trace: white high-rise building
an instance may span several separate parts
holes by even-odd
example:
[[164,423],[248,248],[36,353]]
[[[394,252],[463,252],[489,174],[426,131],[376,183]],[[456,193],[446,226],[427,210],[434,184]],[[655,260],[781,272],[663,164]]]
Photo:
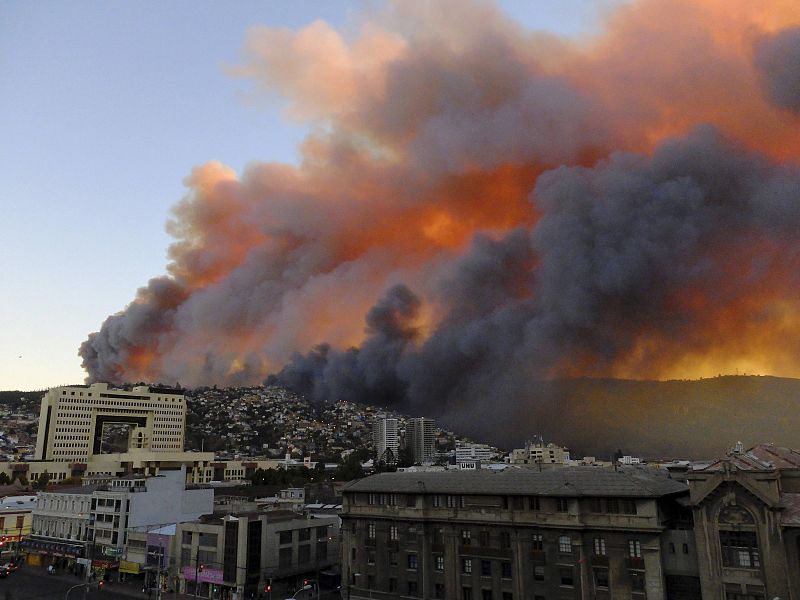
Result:
[[126,452],[128,448],[148,450],[154,452],[182,452],[186,423],[186,404],[184,395],[173,389],[138,386],[129,391],[110,388],[107,383],[97,383],[87,386],[81,385],[50,388],[42,399],[37,440],[36,459],[63,462],[86,461],[92,456],[109,451],[103,447],[104,432],[116,430],[119,435],[127,434],[127,447],[117,451]]
[[421,417],[411,419],[407,422],[406,439],[406,445],[411,448],[413,456],[414,462],[422,464],[432,462],[434,453],[435,443],[435,421],[429,418]]
[[391,450],[393,459],[396,461],[398,454],[399,445],[398,440],[398,420],[394,418],[377,417],[373,423],[373,441],[375,450],[376,462],[382,459],[387,450]]

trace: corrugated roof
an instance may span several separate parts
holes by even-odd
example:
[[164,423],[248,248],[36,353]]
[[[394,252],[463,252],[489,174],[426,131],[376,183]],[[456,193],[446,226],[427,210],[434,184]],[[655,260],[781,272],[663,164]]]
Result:
[[595,467],[570,467],[542,471],[523,469],[509,469],[501,472],[489,471],[462,471],[399,473],[381,473],[348,484],[343,491],[350,492],[426,493],[530,495],[573,497],[591,496],[646,497],[656,497],[688,491],[688,486],[659,473],[640,469],[602,469]]
[[780,506],[784,509],[781,513],[781,524],[787,526],[800,526],[800,493],[782,493],[780,501]]
[[724,462],[739,470],[750,471],[770,471],[774,469],[800,469],[800,452],[792,449],[771,444],[759,444],[743,452],[733,451],[723,458],[717,459],[707,466],[698,470],[713,471],[724,470]]

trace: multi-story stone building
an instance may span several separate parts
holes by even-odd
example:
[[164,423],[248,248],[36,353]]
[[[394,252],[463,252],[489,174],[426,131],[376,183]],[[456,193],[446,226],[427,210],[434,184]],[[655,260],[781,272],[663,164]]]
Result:
[[637,469],[622,470],[576,467],[538,471],[522,469],[403,473],[382,473],[345,486],[342,520],[342,576],[347,598],[439,598],[473,600],[611,599],[657,600],[665,598],[700,598],[694,538],[691,534],[691,512],[683,506],[688,500],[688,486],[661,474]]
[[526,443],[525,447],[512,450],[508,458],[508,462],[513,465],[522,466],[530,466],[534,467],[544,465],[567,465],[570,461],[570,455],[569,450],[552,443],[545,444],[541,438],[537,438]]
[[696,544],[703,549],[698,556],[703,599],[745,600],[800,599],[800,452],[767,444],[758,445],[746,451],[738,444],[729,454],[703,468],[688,471],[687,478],[691,493],[691,502],[694,518],[694,535]]

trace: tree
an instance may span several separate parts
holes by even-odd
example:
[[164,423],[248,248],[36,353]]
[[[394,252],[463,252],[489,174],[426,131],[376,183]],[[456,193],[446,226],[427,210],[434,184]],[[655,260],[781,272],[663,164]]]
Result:
[[414,464],[413,450],[409,447],[404,447],[399,450],[398,454],[397,467],[407,468]]
[[364,477],[365,474],[361,465],[362,461],[361,452],[355,451],[346,456],[340,463],[337,468],[335,475],[336,480],[347,481]]
[[0,472],[0,485],[7,485],[11,483],[11,480],[8,475],[4,472]]
[[34,488],[38,490],[45,490],[50,480],[50,476],[47,470],[43,470],[34,484]]

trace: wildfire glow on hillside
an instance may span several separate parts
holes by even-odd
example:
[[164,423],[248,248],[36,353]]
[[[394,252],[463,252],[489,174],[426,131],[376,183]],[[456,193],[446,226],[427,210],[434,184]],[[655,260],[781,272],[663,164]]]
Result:
[[167,227],[174,237],[167,274],[151,280],[124,310],[108,318],[79,349],[90,380],[180,382],[185,385],[254,383],[269,377],[320,399],[374,400],[446,410],[483,403],[536,401],[531,382],[554,377],[690,378],[739,371],[800,376],[800,78],[800,11],[796,0],[642,0],[616,10],[600,37],[572,41],[523,29],[489,3],[455,0],[391,4],[385,11],[366,15],[354,34],[347,36],[318,21],[299,31],[253,28],[247,35],[244,59],[233,75],[252,79],[255,94],[279,94],[288,100],[288,117],[313,123],[299,166],[253,162],[241,176],[216,161],[198,166],[186,179],[188,191]]

